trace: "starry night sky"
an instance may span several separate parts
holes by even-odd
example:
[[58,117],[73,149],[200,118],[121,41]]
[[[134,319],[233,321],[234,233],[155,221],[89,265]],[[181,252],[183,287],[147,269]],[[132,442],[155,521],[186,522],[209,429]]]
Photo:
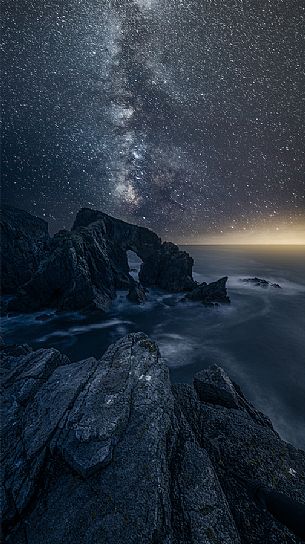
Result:
[[151,228],[167,239],[197,241],[203,236],[250,231],[256,228],[277,229],[305,223],[304,140],[304,37],[305,5],[302,0],[73,0],[17,0],[2,2],[3,24],[3,125],[2,164],[3,200],[46,218],[52,231],[70,226],[76,211],[82,206],[95,207],[113,215]]

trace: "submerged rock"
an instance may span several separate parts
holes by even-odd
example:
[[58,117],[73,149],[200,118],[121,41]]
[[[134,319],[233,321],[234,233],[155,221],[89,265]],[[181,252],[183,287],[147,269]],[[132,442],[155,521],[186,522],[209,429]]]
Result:
[[[142,333],[129,335],[110,347],[101,360],[92,359],[73,363],[54,349],[22,351],[13,357],[8,347],[2,347],[3,371],[2,415],[3,521],[5,541],[11,544],[58,544],[64,542],[123,544],[209,544],[216,542],[227,544],[296,543],[301,541],[295,535],[295,523],[286,517],[276,516],[271,490],[284,494],[289,504],[297,504],[301,513],[305,487],[305,454],[282,441],[272,428],[246,400],[239,389],[220,368],[214,367],[198,374],[195,379],[195,387],[184,385],[171,386],[167,369],[162,360],[156,344]],[[259,503],[244,476],[259,481],[269,493],[264,506]]]
[[35,320],[40,321],[46,321],[50,320],[53,316],[53,314],[43,313],[45,314],[41,314],[36,317]]
[[251,284],[255,286],[262,287],[264,288],[271,287],[279,289],[282,287],[279,284],[270,282],[264,279],[263,279],[255,277],[253,278],[244,278],[239,281],[241,281],[245,283]]
[[227,294],[227,290],[226,285],[228,278],[224,277],[216,281],[209,284],[204,282],[197,286],[190,292],[186,294],[185,299],[193,301],[197,301],[201,302],[206,305],[214,305],[220,303],[230,303],[230,300]]

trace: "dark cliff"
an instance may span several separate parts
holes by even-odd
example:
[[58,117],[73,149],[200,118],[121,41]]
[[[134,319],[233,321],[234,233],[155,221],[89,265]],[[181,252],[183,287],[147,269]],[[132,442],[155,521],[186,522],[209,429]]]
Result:
[[[116,294],[116,290],[122,288],[132,290],[136,281],[130,276],[127,255],[128,250],[134,251],[143,261],[140,272],[139,278],[144,287],[157,287],[171,292],[190,291],[197,286],[192,277],[193,260],[186,251],[182,251],[174,244],[161,241],[157,235],[148,229],[127,223],[109,216],[101,212],[84,208],[79,211],[71,231],[61,231],[51,239],[47,236],[47,223],[19,210],[12,209],[4,215],[2,223],[2,259],[3,265],[2,292],[16,295],[9,303],[6,309],[10,312],[30,312],[49,307],[61,310],[84,310],[91,309],[108,310]],[[226,295],[225,283],[222,287],[223,299]]]
[[32,276],[37,269],[42,258],[48,249],[49,241],[48,226],[47,222],[28,213],[5,205],[1,210],[0,222],[1,232],[1,252],[0,256],[1,268],[1,285],[2,293],[8,294],[15,293],[17,288],[29,281]]

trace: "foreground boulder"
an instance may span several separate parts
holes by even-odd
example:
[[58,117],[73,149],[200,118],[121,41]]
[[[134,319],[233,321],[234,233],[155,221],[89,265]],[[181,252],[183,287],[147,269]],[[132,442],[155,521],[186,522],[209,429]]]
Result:
[[173,387],[174,394],[200,445],[208,454],[225,495],[243,544],[293,543],[305,541],[305,453],[284,442],[274,430],[270,421],[266,416],[258,411],[246,400],[238,386],[232,382],[222,369],[214,366],[196,375],[194,381],[195,389],[188,385],[177,385]]
[[160,543],[175,542],[210,543],[210,535],[216,535],[221,542],[238,544],[240,540],[230,511],[207,453],[199,447],[171,392],[168,370],[162,362],[156,345],[143,334],[133,334],[123,339],[109,349],[102,360],[89,359],[76,363],[70,363],[55,350],[41,350],[17,357],[3,356],[5,373],[3,407],[7,422],[3,430],[4,508],[3,516],[6,542],[58,544],[63,542],[96,543]]
[[11,294],[16,292],[17,288],[26,283],[37,269],[40,262],[48,248],[49,242],[48,226],[47,222],[24,211],[7,206],[3,206],[1,210],[0,222],[1,232],[1,252],[0,256],[1,268],[1,292],[4,294]]
[[[5,542],[25,544],[55,544],[65,542],[121,544],[209,544],[296,543],[302,541],[295,535],[296,523],[288,529],[289,519],[280,520],[270,510],[276,504],[272,492],[284,493],[289,505],[299,503],[300,513],[305,489],[305,454],[282,441],[272,428],[271,423],[247,403],[238,387],[234,385],[222,370],[214,367],[196,376],[196,388],[184,385],[171,387],[167,369],[161,359],[157,346],[142,333],[129,335],[110,347],[101,360],[90,358],[74,364],[54,349],[42,349],[34,352],[26,346],[12,347],[2,346],[3,419],[2,456],[3,478],[3,522]],[[265,486],[269,492],[269,498],[264,507],[258,502],[248,478],[262,482],[259,494],[266,498]]]
[[204,282],[194,288],[193,290],[186,294],[185,299],[196,302],[201,302],[206,305],[212,305],[222,303],[230,303],[230,300],[227,294],[227,290],[226,285],[228,277],[224,277],[216,281],[209,284]]
[[260,425],[268,427],[272,429],[271,421],[263,414],[255,409],[246,399],[238,385],[233,383],[222,368],[216,365],[212,365],[208,370],[204,370],[198,373],[194,377],[194,386],[198,399],[202,403],[238,409],[248,413],[252,419],[256,420]]

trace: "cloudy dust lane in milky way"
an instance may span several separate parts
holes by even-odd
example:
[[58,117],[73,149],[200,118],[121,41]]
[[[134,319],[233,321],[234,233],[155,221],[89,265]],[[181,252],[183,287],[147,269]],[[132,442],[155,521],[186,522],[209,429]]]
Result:
[[165,238],[195,242],[208,235],[221,237],[262,228],[272,231],[300,229],[304,222],[304,171],[302,89],[304,85],[304,67],[302,60],[304,49],[304,3],[296,0],[285,2],[238,0],[128,0],[45,2],[18,0],[14,3],[3,1],[3,59],[4,63],[2,176],[4,200],[14,205],[22,205],[29,211],[49,220],[51,230],[70,226],[74,214],[80,206],[96,207],[121,218],[150,227]]

